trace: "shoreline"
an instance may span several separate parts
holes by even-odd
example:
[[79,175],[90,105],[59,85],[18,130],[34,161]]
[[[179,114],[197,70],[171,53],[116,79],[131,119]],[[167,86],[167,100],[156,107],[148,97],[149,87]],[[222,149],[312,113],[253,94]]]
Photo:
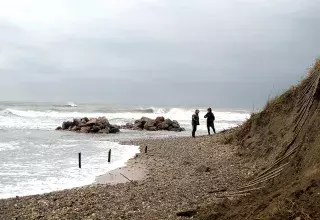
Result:
[[[6,199],[0,200],[0,219],[10,219],[17,217],[24,219],[36,218],[44,219],[89,219],[177,219],[177,212],[193,210],[215,203],[222,199],[217,197],[223,190],[236,188],[250,178],[259,166],[236,155],[236,146],[223,144],[223,134],[209,136],[199,136],[194,139],[190,137],[181,137],[156,139],[136,140],[126,142],[122,144],[131,144],[140,146],[140,153],[133,158],[128,160],[125,167],[119,168],[97,177],[95,183],[87,186],[59,191],[38,195]],[[146,155],[141,146],[148,146],[148,151]],[[123,174],[135,183],[133,184],[120,174]]]
[[104,174],[100,175],[95,178],[95,182],[90,185],[115,185],[117,184],[131,182],[128,180],[135,181],[139,181],[145,179],[148,174],[148,171],[146,167],[143,162],[138,160],[139,156],[141,153],[141,147],[139,147],[140,149],[140,153],[138,153],[132,158],[130,158],[127,162],[126,160],[125,166],[114,169],[109,171]]

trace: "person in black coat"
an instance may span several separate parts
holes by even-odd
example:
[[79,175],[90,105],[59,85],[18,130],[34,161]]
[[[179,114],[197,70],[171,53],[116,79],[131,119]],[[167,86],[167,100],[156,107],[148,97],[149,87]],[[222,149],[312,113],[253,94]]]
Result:
[[195,133],[197,129],[197,126],[200,125],[199,120],[199,110],[197,110],[196,109],[195,114],[192,115],[192,137],[196,138],[195,137]]
[[212,110],[213,109],[209,108],[206,110],[208,111],[206,115],[205,114],[204,118],[207,118],[207,126],[209,136],[210,134],[210,128],[212,128],[214,133],[216,134],[216,133],[214,125],[215,116],[214,115],[212,112]]

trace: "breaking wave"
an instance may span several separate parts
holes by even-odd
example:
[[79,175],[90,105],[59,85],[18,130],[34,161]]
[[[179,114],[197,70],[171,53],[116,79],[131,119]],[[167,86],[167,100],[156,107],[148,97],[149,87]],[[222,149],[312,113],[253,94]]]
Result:
[[[74,118],[89,117],[97,117],[104,116],[108,118],[110,122],[119,125],[131,122],[144,116],[151,118],[155,118],[159,116],[176,120],[183,126],[187,128],[190,126],[191,115],[192,115],[195,109],[187,108],[153,108],[155,107],[143,108],[115,109],[102,111],[102,109],[84,108],[77,107],[75,112],[72,107],[67,110],[60,107],[53,110],[37,110],[13,108],[6,108],[0,111],[0,129],[4,129],[8,128],[13,129],[29,129],[52,130],[66,120],[71,120]],[[219,123],[223,129],[231,127],[241,123],[249,117],[249,112],[231,111],[215,111],[216,119],[216,123]],[[203,109],[200,109],[200,118],[203,122],[201,123],[205,125],[203,116],[207,110]]]

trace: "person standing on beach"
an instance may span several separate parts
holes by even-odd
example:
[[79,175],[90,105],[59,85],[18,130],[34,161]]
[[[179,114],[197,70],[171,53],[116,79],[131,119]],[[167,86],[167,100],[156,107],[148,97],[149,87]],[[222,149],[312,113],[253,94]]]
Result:
[[192,137],[195,138],[195,134],[197,129],[197,126],[200,125],[199,120],[199,110],[197,110],[199,109],[195,110],[195,114],[192,115]]
[[216,134],[215,128],[214,125],[215,116],[214,115],[212,112],[212,110],[213,109],[209,108],[206,110],[208,111],[206,115],[205,114],[204,118],[207,118],[207,128],[209,136],[210,134],[210,128],[212,128],[214,133]]

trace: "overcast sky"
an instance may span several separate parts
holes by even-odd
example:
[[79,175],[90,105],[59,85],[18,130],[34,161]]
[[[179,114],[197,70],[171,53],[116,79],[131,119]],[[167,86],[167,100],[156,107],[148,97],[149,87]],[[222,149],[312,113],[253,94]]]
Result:
[[0,100],[15,101],[104,102],[117,104],[140,105],[194,105],[242,108],[254,105],[261,106],[267,99],[270,94],[275,94],[300,80],[308,68],[320,54],[320,0],[119,0],[0,0]]

